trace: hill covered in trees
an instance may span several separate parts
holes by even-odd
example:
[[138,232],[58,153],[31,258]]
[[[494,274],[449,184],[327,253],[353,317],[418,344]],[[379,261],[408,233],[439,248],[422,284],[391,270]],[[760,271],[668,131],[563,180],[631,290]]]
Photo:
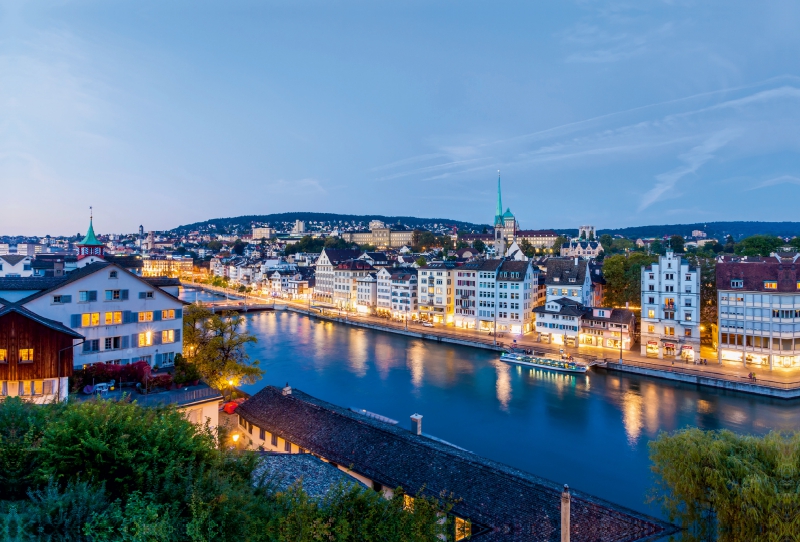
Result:
[[469,231],[477,231],[489,225],[477,224],[445,218],[422,218],[407,216],[360,215],[330,213],[301,212],[290,212],[262,215],[248,215],[236,217],[216,218],[180,226],[174,229],[175,233],[204,229],[212,226],[217,229],[242,228],[248,228],[253,224],[269,224],[274,227],[280,225],[293,223],[297,220],[308,222],[362,224],[366,226],[371,220],[379,220],[389,225],[400,224],[413,228],[425,229],[435,224],[439,226],[452,226]]
[[685,237],[690,236],[693,230],[704,230],[708,236],[721,240],[730,235],[736,240],[755,235],[768,235],[784,237],[792,237],[800,235],[800,222],[768,222],[746,221],[731,221],[729,222],[715,222],[684,224],[639,226],[613,229],[599,229],[597,234],[621,235],[628,238],[648,238],[680,235]]

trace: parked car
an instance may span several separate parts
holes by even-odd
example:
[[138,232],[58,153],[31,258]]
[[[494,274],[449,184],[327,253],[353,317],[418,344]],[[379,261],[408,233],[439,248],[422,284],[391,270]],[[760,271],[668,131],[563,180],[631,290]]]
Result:
[[422,325],[424,327],[434,327],[432,323],[428,322],[423,322]]

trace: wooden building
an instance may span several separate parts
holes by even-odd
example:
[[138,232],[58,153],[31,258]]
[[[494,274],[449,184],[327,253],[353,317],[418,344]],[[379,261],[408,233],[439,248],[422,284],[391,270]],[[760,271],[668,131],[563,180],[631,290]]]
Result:
[[66,401],[68,396],[68,379],[73,370],[73,346],[76,340],[83,339],[83,336],[60,323],[43,317],[18,304],[0,299],[0,397],[19,396],[31,401],[42,404],[57,401]]

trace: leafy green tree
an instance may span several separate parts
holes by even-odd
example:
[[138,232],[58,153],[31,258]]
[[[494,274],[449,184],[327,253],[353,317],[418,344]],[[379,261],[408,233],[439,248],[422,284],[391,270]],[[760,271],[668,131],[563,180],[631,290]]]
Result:
[[800,433],[785,435],[773,432],[763,437],[743,436],[727,431],[708,431],[692,428],[670,434],[662,433],[650,445],[650,457],[657,482],[650,496],[651,502],[659,503],[672,522],[677,521],[686,531],[682,539],[692,541],[781,541],[794,539],[799,527],[797,511],[800,507],[800,494],[796,490],[800,481]]
[[210,250],[215,252],[221,250],[223,245],[220,241],[214,240],[207,243],[206,247]]
[[669,245],[670,249],[676,253],[680,253],[684,252],[684,238],[679,235],[672,235],[669,241]]
[[529,258],[535,256],[536,251],[534,246],[530,242],[527,238],[524,238],[519,245],[521,251]]
[[614,238],[609,234],[601,235],[599,240],[603,248],[606,255],[610,255],[612,252]]
[[737,255],[748,256],[762,256],[766,257],[785,244],[781,238],[777,237],[762,235],[755,235],[746,238],[735,245],[734,251]]
[[231,249],[233,253],[239,256],[243,256],[247,244],[240,239],[236,239]]
[[479,252],[480,253],[484,253],[486,249],[486,245],[485,244],[482,240],[478,239],[472,243],[473,248]]
[[415,262],[416,265],[420,267],[427,265],[427,261],[424,257],[420,256]]
[[263,374],[257,360],[252,361],[246,351],[246,346],[257,342],[256,337],[240,329],[245,319],[239,314],[230,312],[214,313],[202,306],[190,305],[184,310],[184,355],[188,361],[194,364],[205,382],[214,389],[223,390],[229,386],[229,381],[233,381],[235,385],[255,383]]
[[656,255],[665,255],[665,249],[662,242],[656,238],[650,245],[650,253]]
[[412,250],[415,252],[419,252],[435,246],[441,246],[436,237],[432,232],[424,230],[414,230],[412,234]]
[[730,253],[730,254],[734,253],[736,245],[735,241],[731,235],[728,235],[726,239],[726,240],[723,251],[726,253]]
[[621,238],[615,238],[612,243],[612,253],[620,253],[624,252],[629,251],[635,247],[634,242],[629,239]]
[[603,261],[603,275],[606,282],[603,301],[604,305],[612,307],[624,307],[626,302],[633,306],[639,306],[641,302],[641,266],[653,263],[656,259],[652,256],[637,252],[626,255],[618,254],[606,256]]
[[561,235],[558,235],[552,245],[553,254],[557,255],[560,254],[561,247],[565,244],[571,240],[569,238]]

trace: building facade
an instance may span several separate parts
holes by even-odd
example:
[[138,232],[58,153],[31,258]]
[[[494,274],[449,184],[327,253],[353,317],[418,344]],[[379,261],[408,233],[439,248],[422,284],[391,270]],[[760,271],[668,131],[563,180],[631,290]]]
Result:
[[357,286],[356,309],[360,314],[372,314],[376,312],[377,292],[377,282],[376,273],[370,273],[356,279]]
[[334,270],[334,288],[332,301],[335,306],[344,310],[357,310],[358,288],[358,279],[365,277],[370,274],[376,271],[368,262],[361,260],[349,260],[338,264]]
[[344,240],[351,243],[372,245],[379,248],[398,248],[412,244],[413,234],[413,230],[397,229],[393,229],[378,221],[372,221],[370,224],[370,231],[366,232],[344,232],[341,236]]
[[641,355],[663,359],[685,359],[691,361],[700,355],[700,274],[697,268],[690,266],[688,262],[670,250],[664,256],[660,256],[657,263],[642,267],[641,282],[641,305],[642,309],[641,338]]
[[417,319],[418,315],[418,273],[417,269],[411,268],[400,268],[392,271],[390,279],[391,297],[391,313],[394,318],[401,318],[405,320]]
[[318,301],[323,302],[333,303],[335,287],[335,275],[334,271],[336,266],[345,261],[354,259],[359,257],[361,252],[357,250],[345,249],[332,249],[324,248],[316,262],[314,298]]
[[567,298],[572,300],[585,307],[591,306],[592,298],[592,284],[588,261],[576,257],[572,258],[551,258],[546,261],[546,278],[545,282],[547,302],[558,299]]
[[716,263],[716,281],[718,292],[718,327],[716,341],[719,361],[734,362],[747,366],[792,369],[800,368],[800,274],[796,269],[796,263],[800,258],[800,254],[792,252],[780,252],[767,258],[737,258]]
[[435,323],[448,324],[452,323],[454,318],[454,304],[453,283],[455,272],[455,265],[451,262],[429,263],[419,269],[418,298],[420,319]]

